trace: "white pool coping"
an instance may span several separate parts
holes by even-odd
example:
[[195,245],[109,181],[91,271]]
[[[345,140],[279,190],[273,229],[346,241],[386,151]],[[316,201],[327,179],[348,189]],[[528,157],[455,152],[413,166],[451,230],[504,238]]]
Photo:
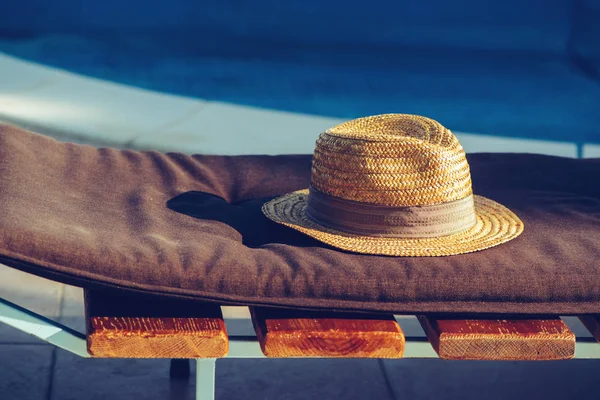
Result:
[[[26,61],[0,53],[0,120],[54,136],[62,140],[145,150],[176,151],[192,153],[234,155],[247,154],[303,154],[312,153],[315,141],[320,132],[343,121],[342,119],[264,109],[155,92],[84,76]],[[576,143],[501,137],[473,133],[455,132],[467,152],[525,152],[574,157],[578,156]],[[583,156],[600,157],[600,145],[584,145]]]

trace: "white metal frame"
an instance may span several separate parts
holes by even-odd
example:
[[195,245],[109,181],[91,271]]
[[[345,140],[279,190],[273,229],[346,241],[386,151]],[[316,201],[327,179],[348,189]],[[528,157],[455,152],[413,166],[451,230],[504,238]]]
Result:
[[[86,338],[85,334],[74,330],[63,325],[10,302],[0,297],[0,322],[4,323],[81,357],[87,358],[91,357],[87,351]],[[216,359],[196,359],[196,400],[214,400],[215,376],[215,367]],[[227,358],[265,358],[255,336],[230,336],[229,350]],[[407,336],[404,358],[437,358],[437,354],[433,350],[425,336]],[[600,359],[600,345],[592,337],[577,337],[575,358],[582,359]]]

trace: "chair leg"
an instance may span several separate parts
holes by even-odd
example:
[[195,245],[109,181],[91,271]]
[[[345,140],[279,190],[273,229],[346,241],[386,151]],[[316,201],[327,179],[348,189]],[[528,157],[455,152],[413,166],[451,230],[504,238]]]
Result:
[[170,371],[169,371],[171,379],[183,379],[187,380],[190,376],[190,360],[186,359],[172,359],[170,363]]
[[216,359],[196,359],[196,400],[214,400],[215,396],[215,373]]

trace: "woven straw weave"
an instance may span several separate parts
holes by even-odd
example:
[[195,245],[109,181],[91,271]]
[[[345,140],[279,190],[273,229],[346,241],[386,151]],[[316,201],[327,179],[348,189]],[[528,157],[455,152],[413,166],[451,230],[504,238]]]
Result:
[[418,116],[398,114],[389,114],[353,120],[332,128],[321,134],[317,141],[313,159],[311,186],[328,195],[361,202],[393,206],[409,206],[438,204],[462,199],[472,194],[470,172],[463,148],[453,134],[436,121]]
[[[307,205],[311,195],[307,189],[285,195],[264,204],[263,213],[272,220],[302,232],[334,247],[359,253],[401,256],[442,256],[467,253],[482,250],[515,239],[523,230],[523,224],[515,214],[500,204],[472,193],[470,171],[463,148],[452,133],[437,122],[424,117],[402,114],[387,114],[353,120],[329,129],[319,136],[313,157],[311,187],[326,196],[355,203],[380,207],[418,207],[422,209],[436,205],[446,205],[472,197],[474,225],[463,230],[426,237],[406,237],[387,235],[370,235],[342,229],[343,223],[336,227],[308,216]],[[458,221],[465,212],[449,206],[447,215],[437,216],[438,222]],[[368,213],[360,215],[356,209],[346,215],[354,221],[365,224]],[[395,220],[390,216],[385,216],[385,221]]]

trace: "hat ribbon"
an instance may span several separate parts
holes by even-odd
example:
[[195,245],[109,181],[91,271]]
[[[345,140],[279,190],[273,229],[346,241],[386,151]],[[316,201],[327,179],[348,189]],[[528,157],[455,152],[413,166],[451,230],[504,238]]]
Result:
[[462,199],[444,203],[432,205],[398,207],[357,202],[325,194],[310,186],[306,211],[308,217],[315,222],[326,227],[351,234],[365,236],[404,238],[428,238],[444,236],[462,232],[472,227],[477,223],[473,195],[468,196]]

